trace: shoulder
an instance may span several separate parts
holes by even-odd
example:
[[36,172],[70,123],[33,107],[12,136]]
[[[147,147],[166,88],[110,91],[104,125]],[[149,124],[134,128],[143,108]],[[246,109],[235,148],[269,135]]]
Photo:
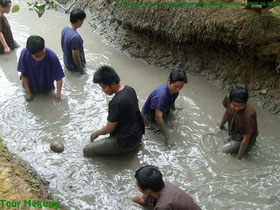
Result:
[[20,55],[20,59],[22,59],[26,56],[28,56],[30,54],[28,50],[25,48],[23,48]]
[[252,119],[256,118],[256,112],[253,106],[249,103],[247,103],[244,111],[244,118],[250,119],[254,118]]
[[160,97],[158,98],[166,97],[167,95],[168,87],[167,83],[165,83],[163,84],[154,90],[151,94],[153,97]]
[[53,59],[58,59],[58,58],[55,52],[52,50],[46,47],[45,49],[46,51],[46,56],[48,56]]

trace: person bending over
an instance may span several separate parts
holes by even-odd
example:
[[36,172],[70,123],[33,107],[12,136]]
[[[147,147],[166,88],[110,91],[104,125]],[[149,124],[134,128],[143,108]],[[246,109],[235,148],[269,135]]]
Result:
[[132,201],[141,205],[146,205],[153,206],[155,210],[200,210],[200,208],[187,193],[176,186],[168,182],[164,182],[162,178],[162,174],[158,168],[152,165],[147,165],[138,169],[135,174],[136,181],[136,185],[141,194],[133,198]]
[[149,96],[144,105],[142,109],[142,115],[148,120],[154,121],[157,123],[165,138],[166,144],[173,143],[170,138],[169,130],[165,123],[164,118],[170,113],[170,109],[175,110],[175,101],[179,94],[179,91],[183,88],[184,84],[188,82],[187,77],[185,71],[181,70],[173,70],[170,74],[167,82],[155,89]]
[[[145,129],[142,117],[139,109],[137,96],[135,90],[131,87],[122,84],[118,75],[112,67],[104,65],[98,68],[94,75],[93,82],[98,83],[104,93],[108,95],[115,95],[109,103],[107,122],[106,126],[92,133],[90,138],[92,143],[86,145],[83,151],[85,157],[90,157],[97,155],[113,155],[127,153],[135,149],[140,143]],[[100,140],[94,140],[100,135],[104,135],[109,133],[111,137],[104,138]]]
[[226,109],[224,113],[219,127],[222,129],[225,123],[228,122],[228,128],[230,137],[228,142],[223,146],[222,152],[226,153],[237,154],[237,159],[242,159],[245,153],[249,151],[256,142],[256,137],[258,136],[257,117],[255,110],[251,104],[247,103],[248,97],[248,90],[240,86],[236,86],[231,89],[229,96],[225,97],[222,103]]
[[67,69],[71,71],[78,71],[82,73],[82,75],[85,71],[84,68],[86,63],[85,58],[83,44],[83,40],[79,34],[77,33],[77,29],[81,27],[83,24],[86,17],[86,16],[85,12],[79,9],[73,9],[70,15],[70,25],[65,27],[62,31],[61,36],[61,45],[63,52],[63,57],[64,63]]
[[56,100],[60,100],[61,94],[62,85],[62,81],[64,74],[61,65],[57,56],[53,51],[45,47],[45,42],[43,38],[39,36],[30,36],[27,40],[26,47],[21,52],[20,57],[18,63],[17,71],[21,72],[21,77],[26,93],[26,100],[31,102],[34,93],[41,93],[45,94],[55,89],[54,84],[53,85],[55,79],[57,82],[57,87]]

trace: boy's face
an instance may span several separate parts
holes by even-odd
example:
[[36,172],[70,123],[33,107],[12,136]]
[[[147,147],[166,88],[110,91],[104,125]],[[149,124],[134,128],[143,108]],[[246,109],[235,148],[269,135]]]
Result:
[[138,182],[136,178],[136,186],[139,191],[144,194],[149,194],[150,190],[149,189],[145,190],[142,190],[141,187],[140,187]]
[[246,103],[242,103],[234,101],[233,100],[230,104],[230,107],[236,112],[238,112],[244,109],[246,105]]
[[170,94],[175,94],[179,93],[179,91],[183,88],[184,84],[184,82],[182,81],[177,81],[173,83],[170,83],[170,80],[168,80],[168,87]]
[[43,49],[43,50],[37,53],[33,54],[32,55],[33,59],[37,60],[35,61],[39,61],[43,60],[44,56],[45,58],[45,49]]
[[99,86],[103,89],[101,90],[108,95],[110,95],[114,94],[113,90],[112,89],[112,85],[110,86],[111,85],[106,85],[101,82],[100,84],[99,82]]
[[11,8],[11,3],[8,3],[7,6],[3,7],[4,6],[0,5],[0,9],[1,9],[3,13],[9,13]]

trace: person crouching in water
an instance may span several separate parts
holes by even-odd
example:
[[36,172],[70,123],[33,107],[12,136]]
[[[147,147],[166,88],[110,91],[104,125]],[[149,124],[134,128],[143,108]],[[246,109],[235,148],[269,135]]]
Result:
[[257,117],[255,110],[251,104],[247,103],[248,97],[248,90],[240,86],[236,86],[231,89],[229,96],[225,97],[223,101],[223,105],[226,109],[225,111],[219,127],[222,129],[225,123],[228,122],[228,128],[230,137],[228,142],[223,146],[222,152],[225,153],[237,154],[237,159],[242,159],[245,153],[249,151],[256,142],[256,137],[258,136]]
[[[118,75],[112,67],[104,65],[97,69],[94,75],[93,82],[98,83],[104,93],[108,95],[115,95],[109,103],[107,123],[104,127],[92,133],[90,138],[91,142],[90,144],[86,145],[83,151],[85,157],[91,157],[95,155],[116,155],[130,152],[136,149],[141,142],[142,136],[144,134],[145,128],[141,113],[139,109],[137,96],[135,91],[132,87],[122,84]],[[109,137],[98,140],[95,139],[100,135],[104,135],[110,133]]]
[[158,125],[160,129],[164,136],[166,145],[174,144],[173,140],[170,137],[170,133],[168,128],[164,120],[164,118],[170,113],[170,109],[175,110],[175,101],[179,95],[179,91],[184,87],[184,84],[188,82],[186,74],[184,70],[173,70],[170,74],[167,82],[157,88],[150,94],[145,103],[142,109],[142,114],[145,119],[151,121],[155,121]]

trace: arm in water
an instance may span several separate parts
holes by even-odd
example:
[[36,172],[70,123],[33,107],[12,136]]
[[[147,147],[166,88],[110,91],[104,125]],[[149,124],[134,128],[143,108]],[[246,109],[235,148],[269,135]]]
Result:
[[62,79],[60,80],[58,80],[57,83],[57,90],[56,99],[57,101],[60,100],[61,96],[62,83]]
[[92,143],[99,135],[104,135],[110,133],[112,133],[115,129],[118,122],[111,122],[107,121],[107,122],[106,126],[105,126],[98,130],[92,133],[90,139]]
[[22,77],[23,83],[23,85],[25,89],[26,93],[26,99],[27,101],[31,101],[33,98],[32,99],[32,94],[30,88],[29,87],[28,78],[24,76]]
[[241,143],[239,149],[237,156],[237,159],[240,159],[238,160],[242,159],[242,158],[248,147],[250,140],[251,135],[243,135],[243,138]]
[[72,50],[72,56],[75,64],[78,68],[78,69],[83,75],[85,72],[80,58],[80,54],[79,50]]
[[160,129],[162,132],[165,138],[165,139],[167,146],[170,142],[170,137],[169,130],[165,123],[163,119],[163,114],[159,109],[155,109],[155,120],[158,125],[159,125]]

